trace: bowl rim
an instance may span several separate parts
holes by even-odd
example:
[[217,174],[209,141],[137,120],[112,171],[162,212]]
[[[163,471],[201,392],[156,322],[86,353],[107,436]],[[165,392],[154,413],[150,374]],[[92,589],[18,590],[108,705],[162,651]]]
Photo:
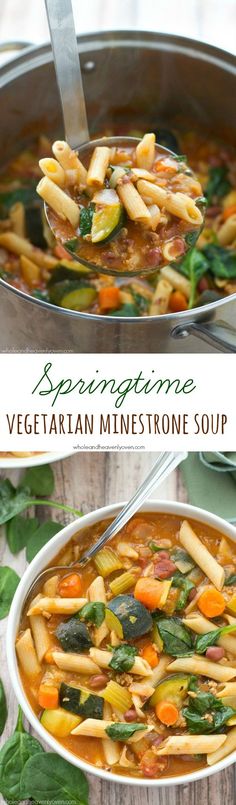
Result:
[[[96,767],[88,762],[81,759],[66,749],[44,729],[32,709],[24,691],[18,668],[15,649],[15,641],[23,603],[28,590],[35,577],[53,558],[58,552],[71,538],[74,534],[102,520],[117,514],[126,503],[123,502],[104,506],[89,513],[75,520],[60,531],[44,546],[32,561],[24,573],[14,596],[9,614],[6,635],[6,649],[8,669],[15,695],[27,719],[37,734],[37,737],[43,740],[51,750],[60,755],[71,764],[81,769],[88,774],[92,774],[109,782],[145,787],[157,787],[185,784],[199,780],[221,771],[236,761],[236,751],[212,766],[188,774],[156,779],[143,779],[121,775]],[[176,515],[189,517],[212,527],[229,537],[236,543],[236,529],[233,525],[217,515],[190,504],[169,500],[159,500],[153,499],[146,502],[139,510],[143,511]]]

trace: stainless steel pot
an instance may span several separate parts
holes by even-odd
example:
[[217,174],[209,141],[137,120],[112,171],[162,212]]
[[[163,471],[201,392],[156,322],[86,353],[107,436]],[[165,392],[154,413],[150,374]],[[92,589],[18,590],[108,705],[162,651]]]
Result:
[[[134,129],[141,122],[145,129],[161,126],[185,125],[201,126],[229,140],[235,136],[236,126],[235,105],[232,101],[235,89],[236,57],[211,46],[171,35],[121,31],[92,34],[78,38],[87,103],[90,131],[97,132],[105,126],[132,119]],[[37,351],[178,353],[230,351],[236,352],[236,331],[234,324],[236,305],[236,294],[227,298],[182,314],[136,319],[102,317],[59,309],[44,302],[34,300],[1,281],[0,304],[0,351]],[[32,139],[32,135],[41,132],[54,136],[62,133],[63,127],[50,45],[30,48],[0,69],[1,105],[1,151],[3,163]]]

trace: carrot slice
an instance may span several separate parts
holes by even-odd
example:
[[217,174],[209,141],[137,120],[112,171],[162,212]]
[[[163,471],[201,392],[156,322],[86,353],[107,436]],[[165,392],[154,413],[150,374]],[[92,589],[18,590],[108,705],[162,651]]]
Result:
[[156,650],[152,644],[148,644],[143,648],[141,653],[143,658],[148,662],[151,668],[155,668],[158,665],[159,661],[159,656]]
[[58,707],[59,700],[59,696],[58,689],[51,685],[41,684],[39,688],[38,697],[38,702],[40,706],[44,709],[54,709]]
[[156,706],[155,711],[158,718],[161,722],[167,726],[171,726],[175,724],[179,716],[179,712],[175,704],[171,702],[167,701],[160,701]]
[[169,307],[172,313],[173,312],[179,312],[184,311],[188,309],[188,306],[186,298],[182,292],[175,290],[177,291],[173,291],[170,297],[169,303]]
[[120,292],[118,287],[114,286],[107,286],[109,287],[104,287],[100,289],[99,294],[99,304],[101,312],[107,311],[111,309],[115,309],[119,306],[120,300]]
[[73,573],[64,577],[59,583],[59,596],[67,598],[75,598],[81,596],[82,586],[80,577],[77,573]]
[[137,582],[134,591],[134,597],[142,603],[146,607],[151,610],[158,608],[163,591],[163,582],[157,580],[157,579],[146,577],[141,577]]
[[223,213],[222,218],[224,221],[226,220],[233,215],[235,215],[236,213],[236,205],[234,204],[225,209]]
[[198,607],[202,613],[204,615],[209,618],[213,618],[219,616],[224,612],[226,605],[224,598],[221,592],[212,587],[212,588],[206,590],[202,593],[197,602]]

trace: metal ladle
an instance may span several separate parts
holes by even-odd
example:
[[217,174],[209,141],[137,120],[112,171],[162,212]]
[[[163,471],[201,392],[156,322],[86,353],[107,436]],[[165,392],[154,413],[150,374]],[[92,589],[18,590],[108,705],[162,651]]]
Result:
[[[135,148],[141,140],[137,138],[125,137],[108,137],[91,142],[88,127],[86,109],[78,48],[71,0],[45,0],[56,74],[64,121],[65,137],[72,149],[79,149],[80,159],[84,157],[89,161],[95,147],[99,145],[105,145],[109,147]],[[161,264],[139,267],[132,271],[108,266],[99,265],[69,249],[62,240],[63,246],[73,259],[86,266],[94,272],[101,274],[115,275],[116,277],[129,276],[129,277],[145,273],[150,274],[160,268]],[[45,212],[49,226],[55,238],[60,239],[50,216],[50,208],[45,203]],[[176,157],[174,153],[163,146],[158,146],[158,153],[162,152],[163,156]],[[186,252],[191,247],[186,244]]]
[[58,573],[58,570],[68,572],[71,567],[79,567],[83,565],[103,547],[107,541],[116,535],[127,523],[134,514],[139,510],[143,503],[150,495],[153,489],[161,484],[168,476],[181,462],[187,458],[187,452],[164,452],[159,455],[157,460],[149,473],[129,501],[97,541],[97,542],[82,554],[80,558],[70,565],[62,566],[58,565],[49,567],[40,573],[33,582],[27,594],[27,600],[31,597],[36,587],[40,584],[44,584],[48,577]]

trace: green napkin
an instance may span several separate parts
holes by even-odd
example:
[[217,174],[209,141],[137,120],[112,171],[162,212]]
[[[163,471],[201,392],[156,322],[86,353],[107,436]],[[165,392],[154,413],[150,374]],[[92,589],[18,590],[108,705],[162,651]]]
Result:
[[207,510],[218,515],[232,523],[236,522],[236,452],[228,452],[224,453],[216,452],[205,452],[203,453],[189,453],[188,457],[181,465],[181,472],[184,483],[187,490],[189,502],[194,505]]

